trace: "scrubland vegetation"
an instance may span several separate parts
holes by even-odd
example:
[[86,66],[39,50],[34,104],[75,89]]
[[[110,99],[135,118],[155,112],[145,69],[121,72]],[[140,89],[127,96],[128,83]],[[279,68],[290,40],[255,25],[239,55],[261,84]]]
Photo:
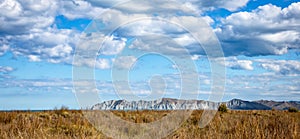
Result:
[[[260,111],[256,110],[248,111],[235,111],[229,110],[226,112],[218,112],[215,116],[211,123],[204,128],[199,128],[198,123],[203,111],[199,110],[193,112],[189,119],[185,122],[182,125],[179,129],[165,138],[244,138],[289,138],[300,139],[300,112],[278,111],[274,110],[266,111]],[[76,111],[64,109],[59,110],[38,112],[23,112],[19,111],[11,112],[0,112],[0,138],[63,138],[107,138],[105,135],[95,129],[84,117],[81,111]],[[168,111],[113,111],[114,114],[125,120],[138,123],[147,123],[155,121],[169,113]]]

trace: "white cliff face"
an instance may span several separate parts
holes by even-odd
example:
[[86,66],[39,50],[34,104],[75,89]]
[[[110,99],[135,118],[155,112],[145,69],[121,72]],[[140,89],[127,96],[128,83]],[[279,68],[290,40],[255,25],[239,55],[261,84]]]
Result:
[[[213,110],[211,109],[217,110],[219,105],[222,103],[220,102],[212,102],[201,100],[185,100],[166,98],[156,100],[152,101],[146,101],[142,100],[129,102],[130,101],[122,100],[113,100],[107,101],[97,104],[92,107],[93,110],[183,110],[190,109],[188,110],[208,109]],[[299,109],[300,109],[300,102],[286,102],[264,101],[246,101],[238,99],[233,99],[225,103],[229,109],[244,110],[269,110],[273,108],[284,110],[288,108],[289,107],[295,107]],[[277,107],[274,106],[279,106]]]
[[93,110],[183,110],[188,109],[192,110],[201,109],[217,109],[219,105],[219,103],[210,102],[199,100],[182,100],[174,99],[165,98],[161,99],[152,101],[146,101],[142,100],[138,101],[134,101],[130,102],[125,100],[120,100],[114,101],[116,100],[107,101],[97,104],[92,107]]
[[228,102],[227,103],[227,107],[229,107],[231,109],[248,110],[268,110],[272,109],[268,106],[264,105],[260,103],[255,102],[245,101],[238,99],[234,99]]

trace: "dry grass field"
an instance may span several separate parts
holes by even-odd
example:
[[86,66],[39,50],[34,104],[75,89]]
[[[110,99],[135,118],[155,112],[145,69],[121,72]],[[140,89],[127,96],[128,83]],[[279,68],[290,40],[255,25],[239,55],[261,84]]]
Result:
[[[225,113],[218,112],[211,123],[204,128],[199,128],[198,124],[202,111],[194,111],[189,119],[185,122],[182,125],[179,129],[167,137],[165,138],[223,138],[265,138],[269,139],[274,138],[289,138],[300,139],[300,112],[274,111],[229,111]],[[37,112],[0,112],[0,139],[5,138],[23,138],[27,139],[36,138],[58,138],[62,139],[67,138],[108,138],[96,130],[83,116],[82,111],[77,111],[62,109],[61,110]],[[168,113],[168,111],[113,111],[114,114],[126,120],[138,123],[146,123],[154,121],[162,117]]]

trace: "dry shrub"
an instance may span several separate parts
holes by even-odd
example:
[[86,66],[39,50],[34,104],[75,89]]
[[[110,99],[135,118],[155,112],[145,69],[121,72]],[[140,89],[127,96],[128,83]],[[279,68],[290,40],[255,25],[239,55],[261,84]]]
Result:
[[287,111],[292,112],[298,112],[298,109],[294,107],[291,107],[287,109],[289,110]]
[[218,107],[218,111],[221,112],[227,112],[228,110],[227,106],[225,105],[227,104],[222,104]]

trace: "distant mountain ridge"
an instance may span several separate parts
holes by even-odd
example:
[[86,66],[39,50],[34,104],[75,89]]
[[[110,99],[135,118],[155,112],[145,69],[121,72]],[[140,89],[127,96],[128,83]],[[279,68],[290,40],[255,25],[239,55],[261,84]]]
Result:
[[188,100],[168,98],[164,98],[156,100],[150,101],[141,100],[137,101],[115,100],[106,101],[97,104],[92,107],[93,110],[180,110],[189,109],[193,110],[200,109],[217,109],[220,104],[225,103],[229,109],[238,110],[272,110],[270,109],[284,110],[288,109],[290,107],[295,107],[299,109],[300,109],[300,101],[270,101],[266,100],[252,101],[247,101],[239,99],[233,99],[227,102],[213,102],[201,100]]
[[300,109],[300,101],[274,101],[262,100],[258,100],[260,101],[256,101],[256,102],[264,105],[274,109],[281,110],[286,110],[291,107],[296,107],[294,108]]

